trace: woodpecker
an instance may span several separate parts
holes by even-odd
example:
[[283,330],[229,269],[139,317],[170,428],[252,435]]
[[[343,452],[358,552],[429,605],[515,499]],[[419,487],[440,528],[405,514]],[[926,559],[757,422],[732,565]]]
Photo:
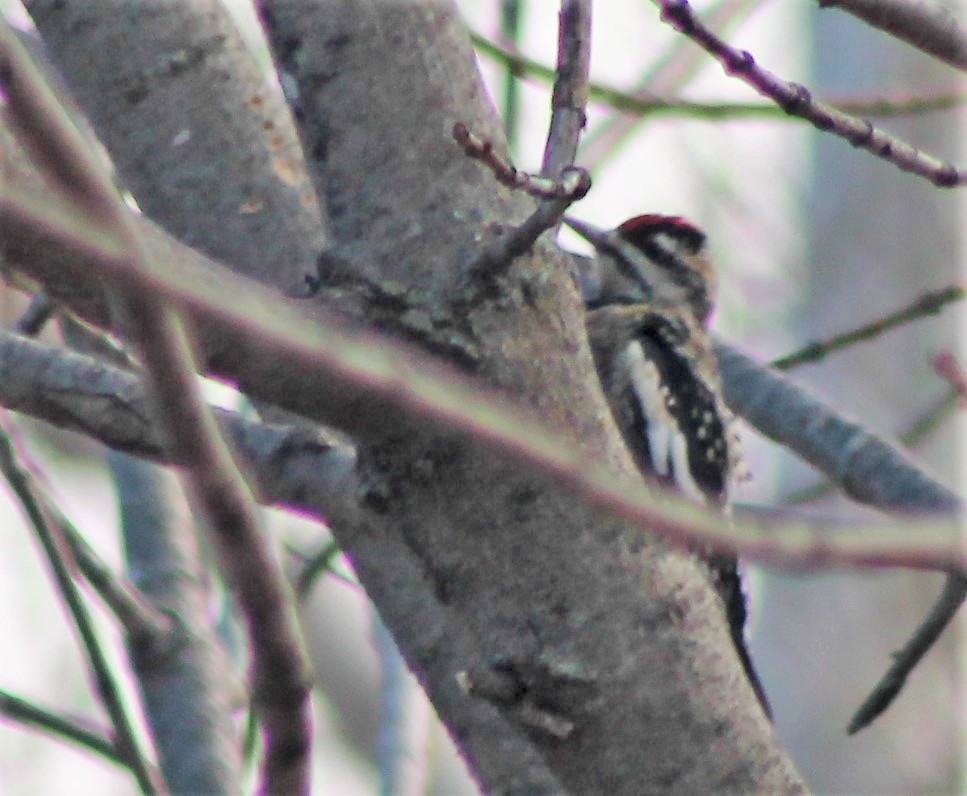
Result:
[[[705,233],[680,217],[651,214],[635,217],[607,232],[567,217],[564,222],[596,247],[598,269],[597,282],[586,299],[588,332],[597,371],[617,424],[640,470],[691,499],[730,514],[730,490],[745,475],[733,416],[724,401],[708,326],[717,295],[717,278],[708,253]],[[724,607],[737,653],[765,712],[770,715],[769,703],[752,663],[745,641],[746,602],[735,556],[699,550],[698,554]]]

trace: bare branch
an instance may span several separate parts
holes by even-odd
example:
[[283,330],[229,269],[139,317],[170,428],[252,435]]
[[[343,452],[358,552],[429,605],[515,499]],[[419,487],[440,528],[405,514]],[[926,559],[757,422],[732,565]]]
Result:
[[[499,447],[511,460],[545,475],[584,496],[593,505],[637,523],[686,546],[702,545],[740,551],[745,558],[773,565],[799,567],[858,565],[893,565],[944,569],[963,564],[956,524],[924,520],[915,540],[910,538],[908,522],[842,526],[831,533],[802,520],[769,523],[750,520],[732,527],[723,526],[718,517],[669,493],[658,505],[638,490],[617,485],[605,470],[529,416],[506,409],[506,400],[478,396],[466,399],[462,421],[485,443]],[[53,350],[8,333],[0,335],[0,403],[68,427],[77,427],[112,446],[123,445],[126,452],[169,459],[144,415],[144,391],[135,377],[76,354]],[[351,455],[312,436],[307,440],[296,432],[294,449],[284,430],[241,421],[231,413],[219,412],[259,477],[267,498],[321,517],[327,515],[323,495],[340,502],[331,484],[345,480]],[[304,466],[318,474],[311,490],[302,482],[285,483],[279,480],[280,466],[290,454],[295,458],[296,473]],[[126,429],[121,434],[111,425],[120,408]],[[402,394],[410,385],[397,379],[395,387]],[[112,407],[112,414],[103,413],[104,404]]]
[[[308,792],[310,731],[308,672],[293,604],[280,568],[261,530],[252,497],[203,400],[193,371],[191,346],[181,320],[138,281],[118,287],[118,305],[151,379],[156,416],[168,435],[176,463],[186,468],[186,486],[206,513],[220,560],[245,615],[252,640],[256,697],[261,701],[266,740],[264,787],[267,792],[296,793]],[[0,72],[14,117],[22,132],[21,141],[51,180],[107,234],[117,239],[125,251],[119,267],[146,274],[149,253],[111,177],[105,172],[28,59],[22,47],[4,26],[0,30]]]
[[498,182],[509,187],[519,189],[543,200],[525,221],[513,228],[502,232],[496,240],[481,246],[468,270],[474,281],[490,285],[497,275],[505,272],[515,258],[526,253],[543,233],[559,224],[561,218],[571,204],[586,195],[591,185],[590,175],[583,169],[567,165],[557,176],[539,176],[520,171],[497,153],[492,141],[478,137],[459,121],[453,127],[453,137],[468,156],[481,161],[491,170]]
[[[94,438],[113,449],[161,463],[173,462],[161,429],[152,422],[145,387],[138,376],[87,355],[52,347],[0,330],[0,404]],[[327,515],[319,507],[353,493],[352,474],[355,459],[353,451],[315,428],[271,425],[244,419],[236,413],[215,408],[215,416],[247,462],[249,468],[258,478],[258,494],[268,502],[300,508],[322,519]],[[293,494],[313,495],[311,503],[293,503]]]
[[15,722],[38,729],[92,751],[122,766],[127,767],[127,760],[107,737],[109,732],[108,728],[92,728],[83,722],[47,711],[28,701],[0,689],[0,714]]
[[[20,466],[8,419],[0,414],[0,466],[8,482],[20,501],[41,544],[55,580],[79,634],[96,686],[96,690],[110,718],[117,737],[118,751],[136,778],[143,794],[161,794],[168,792],[158,770],[144,754],[121,696],[121,689],[102,648],[91,617],[74,576],[76,566],[60,530],[51,514],[42,493],[38,490],[28,471]],[[0,25],[0,38],[4,35]]]
[[[40,490],[41,485],[48,494],[47,506],[70,548],[78,567],[85,578],[98,593],[135,645],[156,650],[171,647],[173,624],[171,617],[155,609],[143,594],[128,581],[116,575],[103,561],[72,522],[49,496],[49,489],[41,469],[21,451],[20,464],[30,473]],[[14,327],[14,332],[28,336],[36,336],[44,325],[53,315],[57,307],[40,290],[32,297],[30,305]],[[88,331],[89,338],[99,340],[99,351],[107,347],[93,331]],[[80,322],[74,321],[79,328],[83,328]],[[119,362],[119,357],[107,360]]]
[[965,299],[965,286],[958,284],[924,294],[905,307],[851,331],[820,341],[811,342],[799,350],[774,360],[769,365],[774,368],[785,371],[806,363],[819,361],[834,352],[848,347],[856,343],[873,339],[889,330],[914,320],[938,313],[946,304]]
[[[683,37],[672,37],[671,41],[652,56],[632,84],[636,90],[648,89],[661,94],[674,94],[681,90],[706,67],[704,54]],[[591,167],[604,161],[613,153],[639,124],[640,120],[617,116],[605,120],[586,136],[582,143],[582,161]],[[722,30],[736,27],[759,8],[758,0],[713,0],[704,7],[709,23]]]
[[[777,121],[790,121],[795,119],[771,102],[707,102],[691,100],[679,96],[644,90],[627,91],[598,81],[590,81],[588,85],[588,100],[607,105],[618,111],[643,116],[650,115],[675,116],[712,121],[743,119],[769,119]],[[900,93],[894,96],[830,98],[827,102],[832,108],[847,114],[889,118],[951,109],[967,104],[967,93],[960,89],[949,89],[911,95]],[[549,82],[555,78],[553,69],[517,51],[495,43],[478,34],[474,34],[473,41],[478,50],[523,75]]]
[[818,129],[841,137],[856,147],[864,149],[906,171],[925,178],[938,187],[955,187],[967,183],[967,172],[922,152],[913,146],[878,128],[868,121],[845,114],[826,104],[815,100],[804,86],[783,80],[757,65],[751,53],[733,48],[721,39],[699,20],[686,0],[656,0],[662,10],[662,19],[697,43],[721,62],[727,74],[740,78],[760,93],[776,102],[788,114],[798,116],[810,122]]
[[853,734],[866,727],[887,709],[899,693],[911,673],[955,617],[967,597],[967,579],[963,575],[954,573],[947,577],[943,590],[926,617],[916,629],[902,649],[896,652],[888,669],[852,717],[847,727],[847,733]]
[[266,793],[309,793],[309,759],[311,740],[310,687],[308,667],[292,598],[262,525],[250,491],[201,396],[193,367],[189,340],[180,320],[164,308],[145,310],[145,302],[154,302],[150,294],[134,294],[125,300],[125,327],[136,331],[132,334],[148,372],[156,419],[162,423],[176,464],[188,469],[183,481],[195,505],[204,506],[222,567],[240,607],[252,643],[254,697],[263,726],[265,747],[261,785]]
[[586,195],[592,183],[586,170],[573,166],[581,131],[585,127],[590,60],[591,9],[589,0],[563,0],[560,13],[558,64],[552,100],[552,114],[540,177],[521,172],[497,155],[492,142],[474,135],[462,122],[453,127],[453,136],[468,156],[482,161],[490,168],[499,182],[510,187],[522,188],[528,193],[543,199],[534,212],[521,224],[490,244],[483,246],[469,269],[475,280],[491,281],[495,274],[505,271],[514,258],[526,252],[544,232],[557,226],[570,204]]
[[21,451],[19,457],[21,465],[34,481],[36,494],[45,494],[46,508],[57,525],[71,551],[79,571],[98,594],[124,629],[132,644],[152,650],[149,654],[160,655],[174,647],[177,633],[172,617],[154,608],[141,592],[125,579],[116,575],[89,544],[79,530],[50,497],[42,473],[25,452]]
[[[520,225],[504,230],[499,230],[496,239],[481,245],[468,269],[474,282],[480,285],[492,285],[494,278],[505,272],[515,258],[527,253],[542,234],[557,225],[572,202],[571,198],[544,200]],[[583,169],[574,168],[566,171],[562,178],[556,182],[565,189],[565,194],[584,194],[590,186],[589,176]],[[472,293],[467,300],[472,301],[477,297]]]
[[[962,515],[965,503],[949,490],[927,476],[894,447],[878,439],[858,425],[835,417],[829,408],[808,396],[781,376],[757,365],[734,349],[719,343],[716,348],[722,367],[726,398],[733,408],[767,436],[789,447],[819,469],[854,499],[887,511],[914,512],[942,511]],[[967,596],[967,577],[957,571],[949,573],[944,589],[927,617],[901,651],[896,654],[889,670],[850,722],[848,732],[854,733],[871,722],[886,709],[901,688],[906,678],[954,617]]]
[[[938,400],[936,400],[913,420],[905,431],[897,435],[897,439],[905,448],[914,448],[925,437],[934,430],[956,410],[961,402],[958,391],[950,390]],[[794,505],[807,503],[817,500],[837,488],[832,482],[824,479],[814,484],[785,495],[781,501],[785,505]]]
[[566,169],[574,164],[581,132],[585,128],[591,52],[591,0],[562,0],[559,16],[559,33],[556,77],[552,97],[552,114],[544,154],[541,173],[546,177],[561,177]]
[[732,408],[765,435],[789,448],[828,476],[851,498],[885,511],[955,513],[963,509],[963,502],[948,489],[929,477],[896,447],[875,436],[858,424],[844,420],[825,404],[785,377],[764,367],[725,343],[716,342],[716,353],[721,363],[726,399]]
[[522,190],[529,195],[544,199],[567,199],[574,201],[584,197],[590,187],[590,179],[582,169],[567,169],[558,177],[548,177],[535,175],[519,170],[496,152],[493,142],[475,135],[463,122],[456,122],[453,128],[453,138],[461,146],[468,157],[481,161],[491,170],[498,182],[510,188]]
[[[115,477],[125,534],[125,550],[132,574],[141,590],[112,573],[95,554],[44,490],[45,479],[22,451],[21,464],[32,474],[38,494],[43,494],[77,561],[78,568],[112,610],[124,628],[132,667],[139,679],[140,691],[164,776],[173,792],[236,792],[240,787],[237,741],[232,720],[233,685],[241,686],[241,679],[230,678],[226,657],[214,634],[206,577],[188,507],[172,473],[163,472],[131,457],[116,454],[107,456]],[[155,503],[145,511],[147,501]]]
[[963,71],[967,71],[967,37],[953,8],[936,0],[818,0],[820,9],[831,7],[838,8]]

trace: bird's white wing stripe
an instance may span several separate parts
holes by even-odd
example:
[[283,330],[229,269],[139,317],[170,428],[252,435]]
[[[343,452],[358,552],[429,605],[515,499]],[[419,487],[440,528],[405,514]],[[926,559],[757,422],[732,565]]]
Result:
[[639,404],[643,409],[647,425],[648,443],[651,460],[651,468],[657,475],[668,476],[669,472],[672,435],[675,429],[674,420],[666,409],[664,400],[660,392],[661,377],[655,365],[646,358],[640,342],[632,340],[622,353],[624,370],[630,374],[632,387],[636,394]]
[[687,442],[685,436],[677,428],[674,437],[672,451],[673,473],[675,484],[684,495],[697,502],[703,503],[707,502],[707,496],[699,487],[692,475],[688,460]]
[[658,475],[672,478],[682,493],[697,502],[705,502],[705,495],[692,477],[688,461],[687,440],[666,405],[668,387],[663,387],[661,375],[656,365],[646,357],[640,342],[634,341],[623,350],[624,365],[631,378],[631,384],[645,413],[652,469]]

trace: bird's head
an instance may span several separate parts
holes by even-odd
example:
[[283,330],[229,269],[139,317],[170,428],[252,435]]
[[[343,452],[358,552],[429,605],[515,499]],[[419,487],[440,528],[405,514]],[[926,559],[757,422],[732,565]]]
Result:
[[634,217],[612,230],[604,230],[566,216],[565,223],[594,245],[599,257],[599,269],[595,287],[587,297],[589,306],[598,307],[609,304],[649,302],[657,308],[688,305],[700,323],[705,324],[714,306],[717,290],[717,278],[708,255],[705,234],[685,219],[675,216],[649,214]]

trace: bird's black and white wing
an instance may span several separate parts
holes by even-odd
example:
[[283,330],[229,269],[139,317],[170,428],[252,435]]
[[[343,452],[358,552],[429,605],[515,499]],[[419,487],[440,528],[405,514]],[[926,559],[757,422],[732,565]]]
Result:
[[[707,334],[689,314],[650,311],[646,304],[598,309],[590,317],[589,327],[598,370],[608,397],[612,412],[640,469],[698,503],[714,505],[727,515],[732,483],[743,472],[733,418],[722,397],[717,368]],[[767,700],[748,653],[744,634],[747,617],[746,599],[735,555],[697,550],[724,605],[736,650],[765,711],[769,711]]]

